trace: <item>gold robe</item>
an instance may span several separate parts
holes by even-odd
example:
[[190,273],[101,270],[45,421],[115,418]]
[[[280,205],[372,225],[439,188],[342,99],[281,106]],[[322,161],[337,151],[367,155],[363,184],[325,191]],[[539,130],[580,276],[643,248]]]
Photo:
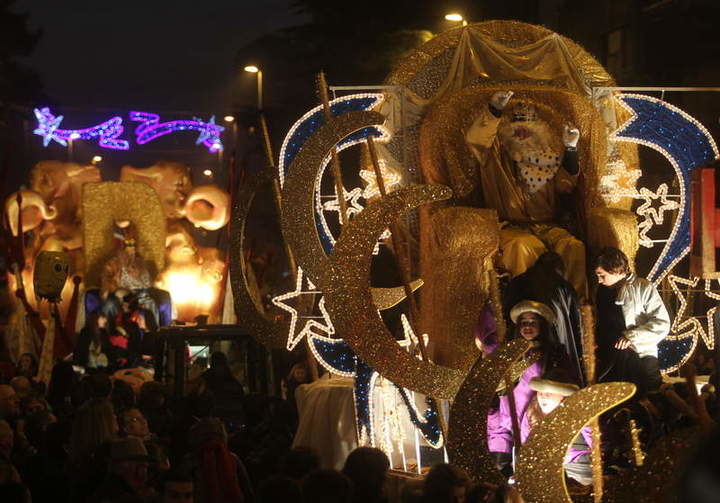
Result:
[[480,185],[485,206],[496,210],[503,226],[500,233],[501,263],[514,276],[521,274],[531,266],[542,253],[551,249],[562,256],[566,269],[566,276],[581,297],[587,297],[587,286],[584,244],[565,230],[550,223],[556,214],[556,195],[573,191],[578,177],[571,175],[560,165],[554,177],[532,194],[516,174],[517,165],[502,148],[498,139],[498,128],[502,119],[493,115],[488,108],[483,108],[481,113],[466,132],[465,137],[468,146],[478,163]]

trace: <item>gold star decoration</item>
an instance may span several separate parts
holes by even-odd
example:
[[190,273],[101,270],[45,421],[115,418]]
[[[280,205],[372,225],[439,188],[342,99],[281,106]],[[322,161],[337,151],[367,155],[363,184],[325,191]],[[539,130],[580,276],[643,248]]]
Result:
[[[653,246],[653,242],[647,235],[654,225],[661,225],[664,221],[664,211],[678,210],[680,202],[668,199],[668,184],[662,183],[654,193],[645,187],[641,188],[637,197],[645,201],[637,208],[636,213],[645,219],[638,224],[639,236],[639,240],[641,245],[649,248]],[[652,205],[655,200],[660,200],[660,206],[656,208]]]
[[296,283],[294,290],[273,298],[272,303],[286,312],[290,313],[291,319],[288,334],[287,345],[287,349],[291,351],[305,337],[311,335],[333,335],[335,331],[334,327],[325,307],[325,300],[322,296],[318,303],[318,308],[320,312],[320,316],[309,316],[305,322],[301,324],[300,331],[297,330],[299,326],[298,321],[299,315],[296,303],[295,308],[286,301],[295,299],[304,295],[317,295],[321,293],[309,279],[305,278],[302,269],[298,268]]

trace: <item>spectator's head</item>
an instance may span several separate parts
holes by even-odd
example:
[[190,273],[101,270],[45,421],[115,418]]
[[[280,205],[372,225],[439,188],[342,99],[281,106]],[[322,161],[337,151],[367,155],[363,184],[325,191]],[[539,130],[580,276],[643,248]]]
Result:
[[118,416],[118,422],[121,433],[125,436],[135,437],[143,440],[150,436],[150,432],[147,420],[141,411],[136,408],[130,408],[122,411]]
[[342,471],[353,483],[355,492],[354,499],[360,501],[374,502],[380,500],[383,495],[386,475],[390,465],[388,458],[382,450],[370,447],[359,447],[350,453],[346,461]]
[[564,276],[565,270],[565,266],[562,257],[558,253],[549,251],[545,252],[539,256],[535,263],[536,266],[554,272],[561,277]]
[[617,284],[630,274],[630,270],[628,257],[619,249],[612,247],[606,247],[601,250],[594,262],[594,268],[599,284],[607,287],[611,287]]
[[296,480],[300,480],[308,474],[320,468],[320,458],[316,451],[310,447],[298,446],[291,449],[283,456],[280,462],[280,474],[292,478]]
[[0,387],[0,419],[11,419],[17,417],[21,411],[19,406],[20,402],[14,388],[9,385],[2,384]]
[[118,424],[111,403],[106,399],[92,399],[80,406],[76,412],[72,427],[71,444],[71,455],[74,461],[80,463],[85,463],[100,445],[116,438],[118,431]]
[[215,417],[206,417],[199,420],[190,430],[189,437],[189,441],[192,448],[197,449],[209,442],[218,441],[226,445],[227,441],[227,432],[221,420]]
[[425,479],[423,489],[423,502],[442,503],[464,503],[470,486],[470,480],[467,474],[461,469],[448,464],[438,464],[431,469]]
[[308,372],[306,364],[303,362],[298,362],[292,366],[287,378],[288,382],[293,381],[297,383],[304,383],[308,382]]
[[273,476],[263,481],[260,485],[258,491],[258,503],[283,503],[294,502],[303,503],[303,495],[299,483],[295,480],[288,477],[278,476]]
[[541,340],[548,334],[548,326],[555,322],[555,315],[551,308],[544,304],[536,301],[528,300],[523,300],[514,305],[510,312],[510,317],[512,321],[516,326],[518,335],[528,341]]
[[10,380],[10,385],[15,391],[20,400],[31,395],[33,391],[32,384],[28,378],[20,375],[17,375]]
[[114,379],[112,383],[111,400],[116,411],[132,408],[135,406],[135,393],[131,384],[122,379]]
[[49,411],[50,409],[49,405],[44,399],[33,396],[29,396],[21,400],[21,410],[22,414],[27,415],[32,415],[40,412]]
[[305,501],[315,503],[350,503],[352,496],[352,485],[349,479],[341,473],[335,470],[318,470],[307,475],[302,482],[302,490]]
[[144,488],[147,482],[147,474],[149,462],[151,460],[141,439],[131,437],[113,441],[110,446],[110,463],[109,470],[119,476],[136,491]]
[[217,351],[212,353],[210,359],[210,367],[213,368],[228,367],[228,360],[226,355],[222,352]]
[[0,419],[0,456],[4,457],[5,459],[9,459],[13,448],[14,442],[14,433],[8,422],[4,420]]
[[38,369],[38,365],[37,360],[33,354],[29,353],[23,353],[18,360],[16,368],[16,374],[30,378],[36,376]]
[[26,422],[25,429],[25,433],[30,444],[36,449],[41,450],[45,448],[46,444],[45,438],[47,429],[57,421],[54,415],[50,412],[46,410],[40,410],[28,416]]
[[142,409],[146,414],[149,411],[160,410],[166,406],[166,392],[164,386],[160,383],[156,381],[148,381],[142,385],[138,399],[138,407]]
[[193,479],[191,475],[181,471],[175,470],[171,470],[163,475],[160,487],[161,503],[193,503],[194,497],[194,490]]
[[54,365],[51,374],[48,390],[48,401],[54,408],[67,397],[71,395],[75,387],[76,381],[76,376],[71,362],[65,361],[60,361]]

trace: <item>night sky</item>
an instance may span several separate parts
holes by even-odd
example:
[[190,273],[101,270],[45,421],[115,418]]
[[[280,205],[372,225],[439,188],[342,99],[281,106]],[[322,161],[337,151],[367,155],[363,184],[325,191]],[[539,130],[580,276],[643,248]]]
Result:
[[55,103],[68,106],[99,107],[151,107],[155,109],[205,111],[221,114],[229,106],[238,69],[233,66],[237,49],[259,36],[303,21],[289,11],[290,0],[126,0],[101,2],[93,0],[19,0],[16,5],[16,11],[29,13],[32,28],[43,28],[43,37],[28,62],[42,77],[47,93]]

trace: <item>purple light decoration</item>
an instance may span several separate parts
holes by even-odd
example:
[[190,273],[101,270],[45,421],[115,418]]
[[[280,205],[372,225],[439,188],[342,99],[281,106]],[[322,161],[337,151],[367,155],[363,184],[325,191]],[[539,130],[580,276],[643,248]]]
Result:
[[43,144],[46,148],[53,140],[66,147],[67,141],[80,139],[85,140],[98,139],[98,145],[105,148],[120,150],[129,150],[129,141],[117,138],[124,132],[122,117],[117,116],[92,127],[81,129],[60,129],[59,127],[64,117],[62,115],[56,116],[50,112],[49,108],[33,109],[38,122],[38,127],[32,132],[43,137]]
[[215,115],[207,123],[197,118],[193,120],[177,120],[166,122],[160,122],[160,117],[158,114],[135,111],[131,111],[129,114],[130,119],[141,123],[135,128],[136,142],[141,145],[149,142],[161,136],[177,131],[197,131],[200,133],[195,144],[203,144],[211,153],[215,153],[223,148],[220,136],[222,132],[225,128],[215,124]]

